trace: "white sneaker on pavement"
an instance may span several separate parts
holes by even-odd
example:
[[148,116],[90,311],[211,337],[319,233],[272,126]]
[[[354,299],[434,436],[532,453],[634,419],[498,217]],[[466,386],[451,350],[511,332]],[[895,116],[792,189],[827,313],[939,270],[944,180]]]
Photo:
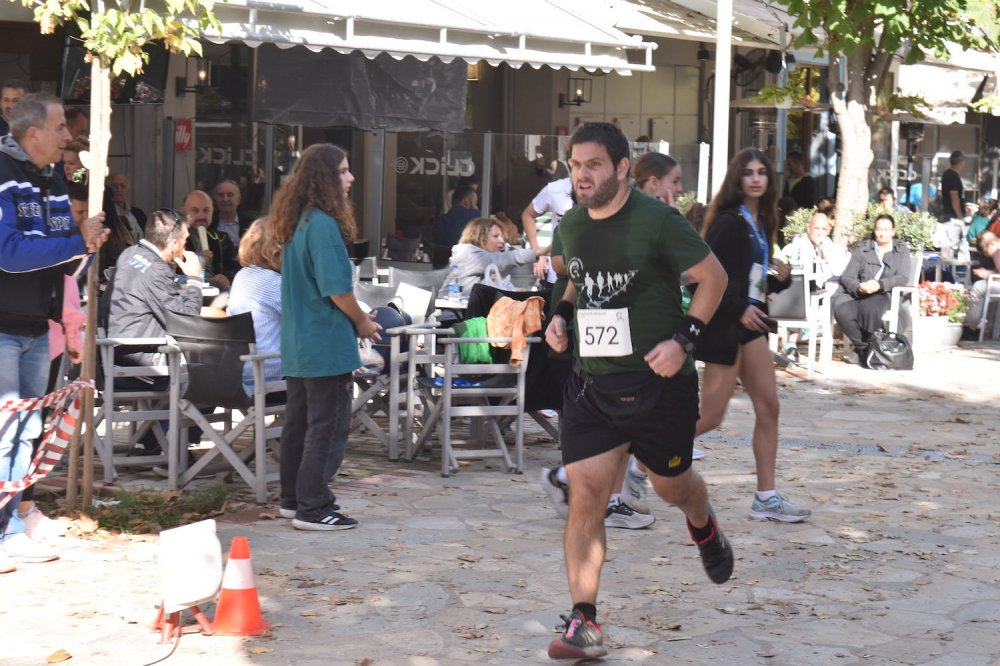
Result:
[[799,522],[805,520],[811,516],[811,510],[800,507],[780,493],[777,493],[769,499],[765,501],[758,499],[755,494],[750,514],[753,519],[785,522]]
[[16,570],[16,563],[11,557],[6,554],[4,550],[0,546],[0,574],[12,572]]
[[64,536],[67,528],[62,522],[49,518],[34,504],[28,515],[20,516],[25,525],[25,533],[32,539],[36,541],[40,541]]
[[59,559],[56,551],[33,540],[23,532],[6,536],[1,545],[7,556],[18,562],[39,563]]
[[608,505],[604,522],[606,528],[641,529],[649,526],[655,521],[655,517],[637,512],[628,505],[623,503],[620,500]]
[[704,458],[706,455],[705,451],[697,448],[693,448],[692,456],[692,460],[698,460]]

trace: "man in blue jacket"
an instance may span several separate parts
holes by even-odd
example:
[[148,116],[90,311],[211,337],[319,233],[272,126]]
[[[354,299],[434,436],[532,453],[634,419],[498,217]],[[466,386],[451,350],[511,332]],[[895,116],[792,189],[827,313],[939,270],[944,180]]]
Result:
[[[103,212],[77,227],[73,220],[64,176],[54,173],[53,164],[60,161],[63,147],[70,138],[61,101],[47,94],[26,95],[10,112],[10,135],[0,139],[0,295],[0,401],[41,396],[45,390],[49,372],[48,320],[61,321],[64,276],[80,268],[82,259],[99,249],[110,233],[103,227]],[[42,431],[39,411],[4,414],[0,420],[0,481],[19,481],[26,475],[32,453],[32,442]],[[24,532],[24,525],[17,513],[18,499],[13,497],[0,511],[0,572],[13,570],[13,561],[46,561],[57,557],[51,550],[32,541]]]

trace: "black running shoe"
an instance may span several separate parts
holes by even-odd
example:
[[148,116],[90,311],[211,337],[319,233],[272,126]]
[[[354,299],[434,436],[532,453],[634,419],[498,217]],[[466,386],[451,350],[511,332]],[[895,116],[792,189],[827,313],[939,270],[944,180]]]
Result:
[[702,542],[694,541],[699,549],[704,569],[711,580],[717,584],[722,584],[729,580],[732,575],[734,567],[734,553],[726,538],[719,527],[713,511],[709,510],[709,514],[713,527],[711,535]]
[[607,652],[603,645],[603,638],[600,626],[595,622],[587,621],[579,610],[573,610],[570,616],[561,616],[567,625],[562,636],[553,640],[548,649],[548,656],[553,659],[574,659],[597,658],[605,656]]
[[329,515],[317,520],[308,520],[296,518],[292,518],[292,526],[296,529],[310,531],[330,531],[350,529],[356,527],[358,523],[357,520],[333,511]]

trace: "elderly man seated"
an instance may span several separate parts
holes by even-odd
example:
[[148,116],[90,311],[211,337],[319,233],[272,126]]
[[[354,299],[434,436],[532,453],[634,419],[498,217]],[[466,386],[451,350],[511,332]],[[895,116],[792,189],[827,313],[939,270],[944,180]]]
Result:
[[186,217],[190,230],[186,248],[199,254],[204,261],[205,279],[212,285],[223,291],[228,291],[232,281],[240,267],[237,252],[238,245],[234,244],[228,234],[219,230],[216,223],[213,223],[213,199],[202,190],[193,190],[185,197],[182,212]]
[[[850,258],[845,251],[833,243],[829,236],[832,228],[830,218],[822,212],[816,212],[811,217],[805,234],[800,234],[782,249],[782,253],[793,268],[802,268],[810,277],[810,291],[814,294],[825,289],[829,283],[836,282]],[[800,337],[797,331],[791,331],[785,337],[784,353],[787,357],[794,361],[798,360],[797,344]],[[807,329],[803,333],[803,337],[813,332]],[[791,290],[786,293],[792,295]]]
[[813,292],[821,290],[824,284],[839,277],[850,258],[843,249],[834,244],[829,236],[832,228],[831,221],[826,214],[817,211],[810,219],[806,233],[797,236],[781,250],[788,262],[794,267],[800,267],[807,270],[812,276]]

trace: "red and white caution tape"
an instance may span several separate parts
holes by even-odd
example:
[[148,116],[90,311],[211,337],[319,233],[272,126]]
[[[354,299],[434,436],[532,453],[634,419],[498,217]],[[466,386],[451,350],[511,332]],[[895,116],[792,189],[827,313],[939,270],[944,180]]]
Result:
[[42,442],[32,461],[24,478],[16,481],[0,481],[0,508],[7,504],[15,495],[32,485],[49,474],[62,457],[68,447],[80,415],[81,407],[81,393],[84,389],[95,387],[92,380],[77,380],[54,392],[41,397],[12,400],[0,402],[0,414],[8,414],[33,411],[55,406],[43,435]]

